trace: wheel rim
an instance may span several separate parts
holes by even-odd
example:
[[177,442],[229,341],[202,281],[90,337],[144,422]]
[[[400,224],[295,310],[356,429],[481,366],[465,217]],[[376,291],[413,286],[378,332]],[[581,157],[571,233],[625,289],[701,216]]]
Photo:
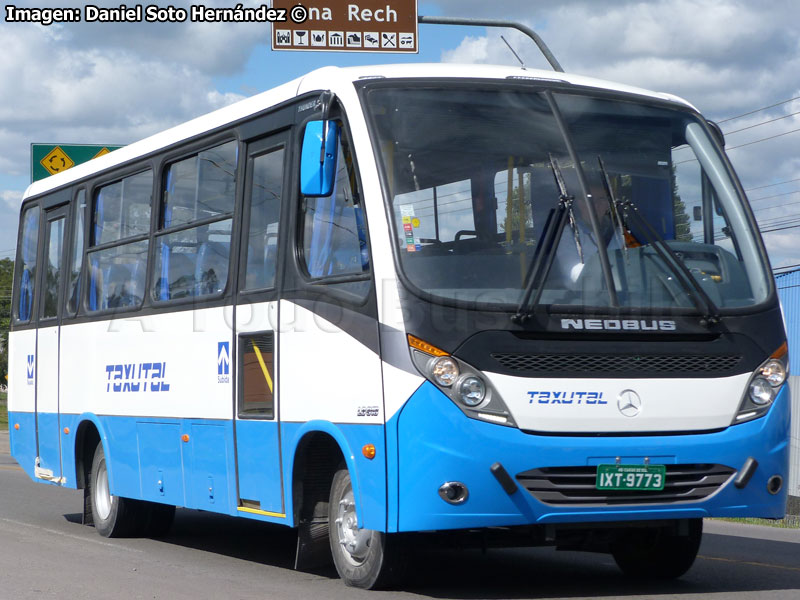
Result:
[[339,544],[343,551],[344,556],[352,565],[359,565],[363,563],[367,555],[371,534],[370,530],[359,528],[356,512],[352,487],[348,487],[337,507],[337,516],[335,524]]
[[95,480],[94,491],[94,505],[99,517],[104,520],[107,519],[111,512],[111,506],[112,500],[109,489],[107,469],[104,460],[99,465]]

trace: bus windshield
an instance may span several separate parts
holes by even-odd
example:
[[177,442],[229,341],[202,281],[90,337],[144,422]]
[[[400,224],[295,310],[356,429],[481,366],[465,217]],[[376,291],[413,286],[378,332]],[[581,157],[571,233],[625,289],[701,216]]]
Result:
[[549,305],[694,313],[700,296],[717,309],[734,309],[764,302],[769,289],[766,265],[742,199],[724,161],[697,114],[661,103],[541,90],[511,83],[481,87],[439,83],[398,88],[376,83],[363,94],[386,173],[400,265],[410,286],[435,298],[499,310],[511,310],[530,301],[530,308]]

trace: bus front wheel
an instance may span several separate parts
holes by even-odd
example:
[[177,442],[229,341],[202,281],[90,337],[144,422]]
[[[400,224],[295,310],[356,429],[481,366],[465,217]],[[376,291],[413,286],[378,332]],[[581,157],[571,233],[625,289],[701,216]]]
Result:
[[702,536],[702,519],[690,519],[687,524],[688,531],[679,533],[659,528],[632,530],[629,535],[623,537],[612,547],[612,554],[617,564],[626,575],[638,578],[657,579],[670,579],[680,577],[690,569],[696,559]]
[[132,535],[135,531],[137,523],[136,512],[133,501],[110,494],[107,464],[102,443],[98,443],[93,458],[88,484],[93,522],[96,529],[103,537],[123,537]]
[[367,589],[386,587],[396,582],[405,563],[400,541],[397,536],[359,527],[350,473],[344,467],[335,473],[331,486],[329,506],[329,538],[332,555],[338,574],[347,585]]

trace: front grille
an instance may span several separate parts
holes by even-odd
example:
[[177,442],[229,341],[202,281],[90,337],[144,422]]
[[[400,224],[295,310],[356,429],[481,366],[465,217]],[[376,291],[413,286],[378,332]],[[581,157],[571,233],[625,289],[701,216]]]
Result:
[[652,355],[622,354],[543,354],[491,353],[492,358],[506,369],[517,372],[545,374],[568,373],[586,374],[631,373],[723,373],[733,371],[742,359],[741,355],[728,354],[714,355]]
[[714,464],[690,464],[686,465],[666,465],[665,489],[659,491],[601,490],[596,489],[596,467],[555,467],[534,469],[518,474],[516,478],[520,485],[527,490],[538,500],[546,504],[565,506],[588,505],[651,504],[694,502],[702,500],[714,493],[734,475],[735,469],[726,466]]

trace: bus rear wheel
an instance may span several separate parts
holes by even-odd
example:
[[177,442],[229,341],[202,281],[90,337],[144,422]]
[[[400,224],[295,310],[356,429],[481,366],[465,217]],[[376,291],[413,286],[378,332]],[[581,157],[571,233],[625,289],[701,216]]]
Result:
[[633,530],[618,541],[612,549],[612,554],[617,564],[625,574],[632,577],[650,579],[670,579],[680,577],[690,569],[696,559],[702,536],[702,519],[689,519],[688,524],[688,533],[681,534],[658,528]]
[[127,537],[135,534],[137,525],[137,506],[135,501],[110,494],[107,464],[102,444],[96,446],[88,481],[88,489],[94,525],[100,535],[107,537]]
[[332,555],[338,574],[348,586],[369,589],[384,588],[396,582],[401,574],[405,559],[399,540],[396,536],[359,527],[351,479],[347,468],[342,468],[335,473],[331,486],[329,506],[329,538]]

